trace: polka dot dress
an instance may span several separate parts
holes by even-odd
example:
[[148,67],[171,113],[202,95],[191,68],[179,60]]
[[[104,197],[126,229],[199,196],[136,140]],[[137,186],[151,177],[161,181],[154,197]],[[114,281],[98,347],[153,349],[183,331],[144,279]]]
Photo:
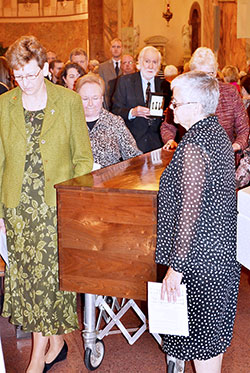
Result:
[[168,335],[164,336],[163,351],[169,355],[185,360],[197,359],[206,360],[224,352],[231,342],[236,309],[240,272],[240,266],[236,259],[236,230],[237,216],[235,186],[235,177],[234,156],[231,143],[226,133],[214,115],[195,123],[185,135],[179,145],[170,164],[162,174],[158,197],[158,223],[156,257],[156,262],[168,266],[179,272],[184,273],[182,283],[187,284],[189,328],[189,337],[172,336]]

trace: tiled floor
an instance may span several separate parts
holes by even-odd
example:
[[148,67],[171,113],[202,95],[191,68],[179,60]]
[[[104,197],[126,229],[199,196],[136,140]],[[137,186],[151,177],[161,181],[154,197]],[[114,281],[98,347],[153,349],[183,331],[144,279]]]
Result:
[[[122,335],[111,335],[104,338],[105,348],[105,356],[100,368],[95,371],[98,373],[165,373],[166,369],[164,356],[154,338],[148,333],[144,333],[134,345],[130,346]],[[222,373],[250,373],[250,271],[244,270],[242,272],[237,314],[232,344],[224,356]],[[28,363],[31,343],[29,339],[25,339],[17,340],[15,336],[15,330],[13,326],[8,323],[7,319],[0,317],[0,329],[6,367],[7,373],[24,373]],[[84,352],[82,338],[79,330],[66,336],[69,349],[67,361],[58,364],[51,369],[51,373],[84,373],[88,372],[84,364]],[[194,371],[190,362],[186,363],[186,373],[193,373]],[[134,319],[133,314],[127,317],[126,323],[130,323]]]

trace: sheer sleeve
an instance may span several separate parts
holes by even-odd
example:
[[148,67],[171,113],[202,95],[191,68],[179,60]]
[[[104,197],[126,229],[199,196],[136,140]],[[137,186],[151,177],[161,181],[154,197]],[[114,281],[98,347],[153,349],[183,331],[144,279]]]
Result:
[[176,204],[172,207],[177,209],[176,213],[177,215],[175,230],[169,264],[175,270],[179,272],[184,272],[185,269],[194,253],[192,252],[194,249],[192,245],[192,241],[195,235],[197,221],[199,220],[200,213],[202,209],[202,196],[206,181],[206,168],[205,164],[208,158],[200,146],[193,144],[187,144],[183,150],[183,155],[181,165],[182,171],[180,176],[180,180],[177,180],[177,187],[175,193]]

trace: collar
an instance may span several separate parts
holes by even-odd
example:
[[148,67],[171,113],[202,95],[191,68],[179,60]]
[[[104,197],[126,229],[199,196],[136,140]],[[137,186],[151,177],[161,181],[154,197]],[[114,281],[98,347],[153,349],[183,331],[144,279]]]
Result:
[[117,60],[119,61],[113,59],[112,57],[113,66],[114,65],[115,67],[117,62],[119,67],[120,67],[121,60]]

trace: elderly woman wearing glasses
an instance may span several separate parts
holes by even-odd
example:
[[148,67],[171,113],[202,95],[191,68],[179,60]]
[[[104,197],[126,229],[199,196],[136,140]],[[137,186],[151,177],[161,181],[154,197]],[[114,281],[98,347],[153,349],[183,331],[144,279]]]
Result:
[[46,372],[56,363],[66,358],[68,347],[62,336],[78,328],[75,293],[59,291],[56,208],[56,197],[54,184],[90,172],[93,164],[92,154],[81,99],[75,92],[53,84],[44,78],[45,71],[46,51],[34,36],[23,36],[8,48],[6,57],[19,86],[0,97],[0,192],[1,202],[0,229],[6,233],[10,265],[5,274],[5,293],[2,317],[10,317],[11,323],[21,326],[24,331],[33,332],[33,342],[31,358],[26,373],[39,373]]
[[122,118],[109,112],[103,108],[105,85],[103,79],[98,75],[93,73],[89,73],[77,80],[76,86],[76,90],[81,96],[88,128],[94,161],[97,167],[105,167],[136,156],[143,153],[138,148],[132,135],[126,126]]
[[214,114],[218,103],[219,95],[219,84],[215,77],[202,72],[190,72],[179,76],[172,81],[173,97],[172,105],[175,122],[181,124],[187,131],[180,142],[169,165],[162,175],[159,189],[158,222],[156,262],[168,266],[167,272],[162,284],[162,297],[166,294],[169,301],[175,301],[180,294],[180,283],[186,284],[187,289],[189,337],[169,335],[164,336],[163,350],[166,354],[180,360],[193,360],[197,373],[220,373],[223,354],[231,342],[236,309],[240,270],[240,266],[236,260],[236,206],[234,154],[230,140]]

